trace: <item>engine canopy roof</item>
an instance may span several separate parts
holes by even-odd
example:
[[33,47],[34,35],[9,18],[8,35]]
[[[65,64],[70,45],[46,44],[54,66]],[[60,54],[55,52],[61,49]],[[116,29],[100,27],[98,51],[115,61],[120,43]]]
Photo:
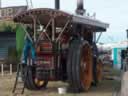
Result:
[[83,27],[86,27],[90,29],[93,29],[94,32],[97,32],[106,31],[106,30],[109,26],[109,24],[105,23],[95,19],[87,17],[88,16],[83,16],[74,14],[59,10],[47,8],[36,8],[38,9],[33,9],[22,12],[13,17],[14,22],[28,24],[32,24],[33,22],[33,18],[35,18],[37,22],[40,22],[40,24],[45,25],[46,25],[51,18],[54,18],[56,23],[56,26],[59,27],[63,27],[68,20],[71,20],[72,23],[78,23],[83,25]]

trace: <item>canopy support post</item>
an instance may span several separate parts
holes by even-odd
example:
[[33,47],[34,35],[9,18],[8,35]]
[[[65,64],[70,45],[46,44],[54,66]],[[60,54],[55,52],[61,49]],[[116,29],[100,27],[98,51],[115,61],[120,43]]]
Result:
[[33,21],[33,26],[34,30],[32,31],[34,31],[33,38],[35,43],[36,41],[36,19],[33,15],[32,17]]
[[52,23],[52,41],[56,40],[55,39],[56,28],[55,25],[55,18],[53,16]]
[[[47,30],[48,27],[48,28],[52,21],[52,19],[49,20],[49,22],[47,23],[46,27],[43,29],[43,32],[41,33],[40,34],[38,40],[37,40],[37,44],[41,38],[43,34],[42,33],[44,32],[49,41],[51,41],[50,37],[48,35],[44,30]],[[40,24],[40,25],[42,25]],[[40,23],[40,22],[39,22]]]
[[33,44],[33,41],[30,35],[24,27],[23,24],[20,23],[21,27],[22,27],[26,34],[25,36],[29,38],[29,39]]
[[101,32],[98,37],[96,41],[97,44],[102,34],[102,32]]
[[60,33],[57,39],[56,38],[56,42],[59,40],[66,28],[70,22],[72,20],[68,20],[65,25],[61,32]]

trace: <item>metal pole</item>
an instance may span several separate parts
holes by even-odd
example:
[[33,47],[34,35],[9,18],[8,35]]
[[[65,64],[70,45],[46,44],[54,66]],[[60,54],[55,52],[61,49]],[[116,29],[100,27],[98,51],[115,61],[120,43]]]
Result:
[[98,37],[96,41],[97,44],[102,34],[102,32],[101,32]]
[[84,9],[83,0],[77,0],[77,9],[79,10],[83,10]]
[[127,41],[128,39],[128,28],[126,31],[127,37]]
[[2,6],[2,0],[0,0],[0,9]]
[[32,0],[30,0],[31,6],[31,8],[33,8],[33,4]]
[[34,25],[34,44],[36,41],[36,21],[35,17],[33,17]]
[[1,66],[1,75],[4,76],[4,68],[2,63]]
[[52,24],[52,41],[56,40],[55,39],[55,32],[56,34],[55,29],[55,19],[53,17]]
[[77,0],[77,6],[76,13],[80,15],[83,15],[85,12],[84,5],[84,1],[82,0]]
[[28,1],[29,0],[26,0],[27,7],[29,8]]
[[128,29],[126,30],[127,38],[127,49],[128,47]]
[[24,24],[20,24],[24,31],[25,31],[26,35],[29,39],[32,43],[33,41],[30,35],[27,31],[23,25]]
[[[48,28],[52,21],[52,19],[49,20],[45,28],[44,28],[42,33],[44,32],[49,41],[52,41],[47,33],[47,32],[44,31],[47,30],[48,27]],[[37,40],[37,44],[41,38],[43,34],[40,34],[38,40]],[[40,22],[39,23],[40,23]],[[41,24],[40,24],[41,25]]]
[[96,44],[96,32],[93,32],[93,40]]
[[55,9],[58,9],[59,11],[60,7],[60,0],[55,0]]
[[64,27],[57,38],[56,41],[58,41],[65,30],[69,24],[71,20],[68,20],[65,25]]
[[10,64],[10,75],[12,75],[12,64]]

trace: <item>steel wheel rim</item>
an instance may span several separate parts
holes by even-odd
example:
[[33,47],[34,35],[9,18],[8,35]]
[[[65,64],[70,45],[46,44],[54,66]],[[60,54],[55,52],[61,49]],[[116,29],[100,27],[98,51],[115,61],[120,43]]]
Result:
[[[33,80],[36,86],[41,87],[44,83],[44,81],[43,80],[39,80],[39,79],[35,77],[35,72],[33,75]],[[33,65],[32,62],[31,56],[30,51],[27,59],[27,65],[29,66]]]
[[91,53],[91,49],[89,45],[87,44],[85,44],[82,49],[82,53],[81,64],[80,62],[81,66],[80,68],[81,70],[80,75],[81,73],[81,79],[82,85],[86,91],[87,90],[90,88],[92,80],[92,62]]
[[44,82],[43,80],[40,80],[36,78],[35,77],[34,81],[37,86],[41,86],[45,83]]

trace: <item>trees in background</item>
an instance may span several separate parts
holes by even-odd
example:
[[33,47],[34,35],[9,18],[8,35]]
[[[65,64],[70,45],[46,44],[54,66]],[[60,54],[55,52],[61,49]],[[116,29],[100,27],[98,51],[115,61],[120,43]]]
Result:
[[12,21],[1,21],[0,24],[0,32],[15,32],[16,30],[16,28],[17,24]]

